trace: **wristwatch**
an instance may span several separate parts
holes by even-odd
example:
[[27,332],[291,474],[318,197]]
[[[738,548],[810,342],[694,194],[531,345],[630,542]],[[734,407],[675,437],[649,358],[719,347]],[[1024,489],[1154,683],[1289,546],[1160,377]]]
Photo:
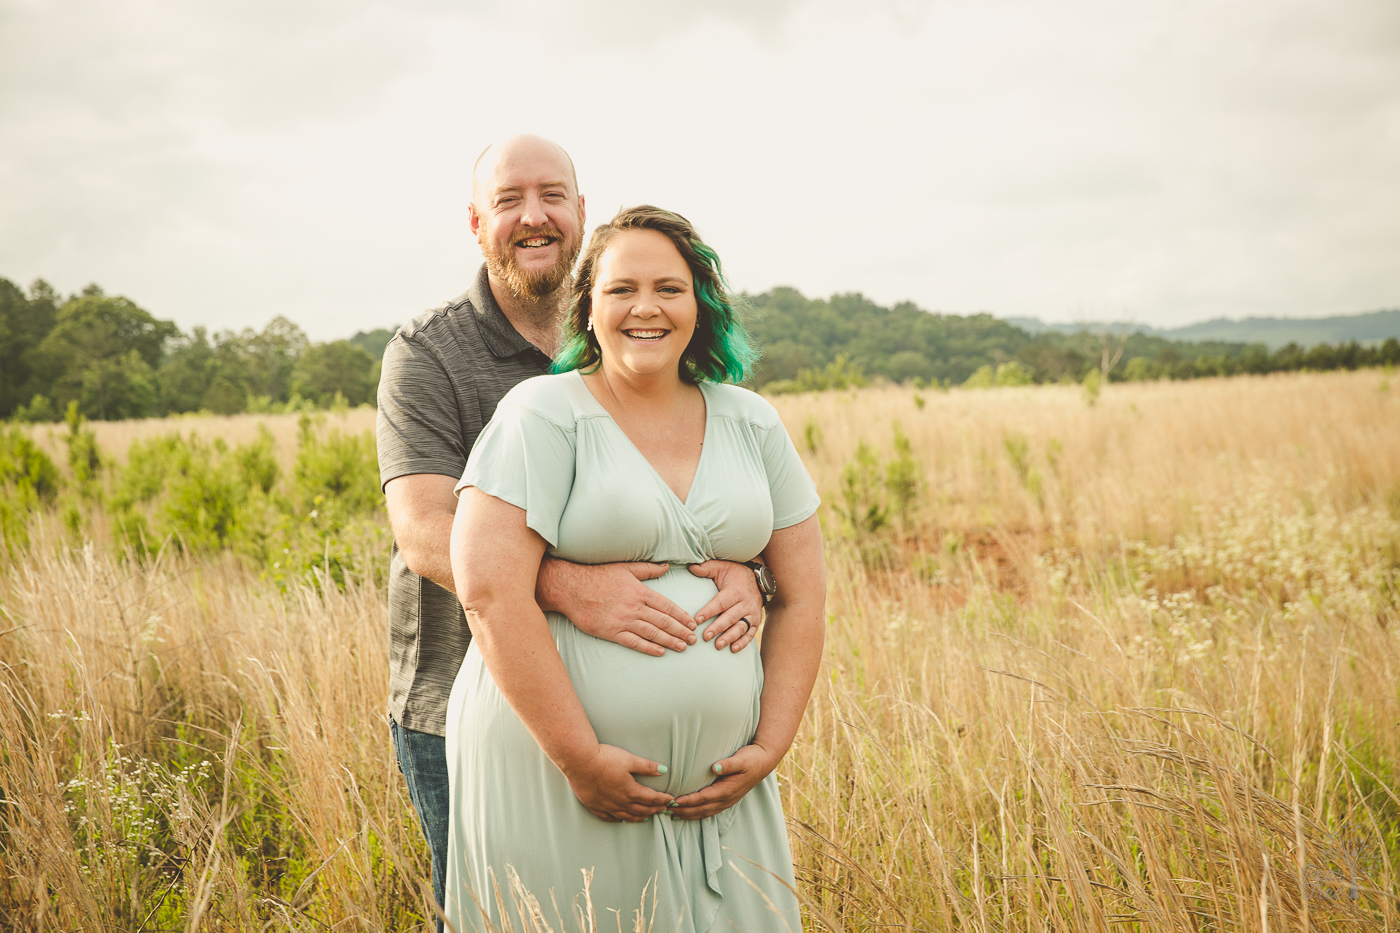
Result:
[[777,593],[777,586],[776,579],[769,567],[757,561],[748,561],[744,564],[751,569],[755,574],[758,587],[765,605],[767,605]]

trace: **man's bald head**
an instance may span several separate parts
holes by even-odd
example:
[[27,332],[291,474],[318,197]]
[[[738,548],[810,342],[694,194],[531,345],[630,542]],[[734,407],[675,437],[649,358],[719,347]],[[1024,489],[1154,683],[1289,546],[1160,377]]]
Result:
[[573,162],[560,145],[536,135],[518,135],[488,146],[478,159],[473,170],[473,196],[469,211],[470,226],[480,246],[498,303],[507,295],[533,302],[556,296],[567,282],[581,245],[585,217],[583,197],[579,193]]
[[521,134],[488,145],[480,154],[473,167],[473,203],[480,208],[484,196],[499,168],[505,165],[524,163],[547,164],[553,161],[565,174],[561,174],[561,179],[567,178],[573,196],[577,197],[579,193],[576,171],[571,158],[565,150],[556,143],[541,136],[530,134]]

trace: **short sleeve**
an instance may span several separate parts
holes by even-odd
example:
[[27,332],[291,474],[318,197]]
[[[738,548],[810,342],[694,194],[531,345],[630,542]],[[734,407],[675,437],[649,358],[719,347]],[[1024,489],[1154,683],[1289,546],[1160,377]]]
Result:
[[757,428],[773,509],[773,531],[797,524],[813,515],[820,504],[820,498],[811,478],[785,429],[774,413],[773,422]]
[[377,398],[376,441],[382,486],[399,476],[430,473],[454,477],[459,475],[467,459],[468,439],[463,436],[463,425],[456,392],[440,357],[420,342],[398,334],[386,347]]
[[459,496],[464,487],[473,486],[526,512],[526,525],[542,536],[551,547],[558,544],[559,523],[572,488],[575,469],[575,433],[528,409],[505,401],[497,408],[496,413],[476,441],[461,478],[454,490]]

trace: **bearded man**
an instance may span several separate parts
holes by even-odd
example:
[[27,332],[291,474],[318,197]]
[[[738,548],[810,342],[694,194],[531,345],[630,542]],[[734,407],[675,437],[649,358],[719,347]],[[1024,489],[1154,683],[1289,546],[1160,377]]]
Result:
[[[401,328],[386,348],[378,394],[377,438],[380,472],[394,537],[389,586],[390,729],[396,757],[431,853],[433,889],[438,906],[443,903],[447,850],[449,794],[445,745],[446,704],[471,638],[452,575],[449,546],[457,499],[452,492],[475,442],[505,393],[524,379],[545,373],[558,349],[565,300],[582,241],[585,211],[572,161],[561,146],[526,134],[487,147],[475,164],[469,222],[485,260],[472,287],[461,297],[420,315]],[[696,628],[712,618],[702,637],[719,648],[742,649],[752,638],[763,606],[753,569],[716,560],[695,566],[691,572],[714,579],[720,591],[694,618],[642,582],[662,575],[668,565],[645,563],[581,566],[546,557],[540,567],[536,597],[541,609],[560,612],[586,633],[656,656],[697,643]]]

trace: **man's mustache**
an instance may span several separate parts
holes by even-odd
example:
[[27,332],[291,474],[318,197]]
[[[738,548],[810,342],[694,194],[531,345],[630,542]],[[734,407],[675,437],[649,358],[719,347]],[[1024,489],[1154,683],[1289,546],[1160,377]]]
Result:
[[512,237],[510,245],[514,247],[526,240],[538,237],[548,237],[561,242],[564,238],[561,233],[551,225],[534,228],[524,228]]

